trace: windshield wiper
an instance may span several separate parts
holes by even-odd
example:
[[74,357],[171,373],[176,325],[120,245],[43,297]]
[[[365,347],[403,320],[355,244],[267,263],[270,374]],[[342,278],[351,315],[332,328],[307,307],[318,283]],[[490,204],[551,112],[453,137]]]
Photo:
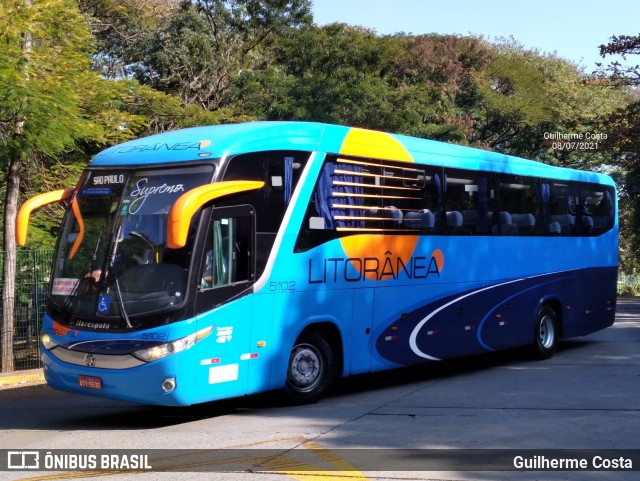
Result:
[[128,328],[133,328],[133,327],[125,307],[120,288],[117,271],[114,268],[116,255],[119,242],[120,233],[122,229],[122,225],[119,225],[114,240],[113,247],[108,260],[109,264],[108,269],[108,275],[113,276],[115,297],[121,313]]
[[125,307],[121,292],[117,275],[114,271],[114,287],[115,287],[114,291],[116,295],[116,300],[123,317],[128,328],[134,328],[130,320],[127,312]]

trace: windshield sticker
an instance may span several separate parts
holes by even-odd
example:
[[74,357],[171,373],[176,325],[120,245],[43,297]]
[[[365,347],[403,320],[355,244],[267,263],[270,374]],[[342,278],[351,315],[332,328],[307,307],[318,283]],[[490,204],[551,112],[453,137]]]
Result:
[[129,213],[129,207],[130,201],[128,200],[124,200],[120,209],[120,214],[118,214],[122,217],[127,217]]
[[53,282],[52,289],[52,295],[67,296],[71,295],[75,290],[79,280],[76,278],[55,278]]
[[119,184],[123,184],[125,180],[125,176],[121,174],[115,174],[111,175],[97,175],[92,178],[93,185],[102,185]]
[[110,296],[99,296],[99,300],[98,304],[97,311],[100,314],[107,314],[109,311],[111,300]]
[[164,183],[158,186],[147,186],[149,179],[147,178],[142,178],[137,181],[134,189],[130,192],[129,196],[135,198],[129,205],[128,213],[134,215],[140,211],[148,197],[155,195],[166,195],[177,194],[185,192],[184,184],[180,183],[174,184],[170,184]]
[[112,187],[89,187],[81,189],[80,193],[83,196],[110,196],[112,192]]

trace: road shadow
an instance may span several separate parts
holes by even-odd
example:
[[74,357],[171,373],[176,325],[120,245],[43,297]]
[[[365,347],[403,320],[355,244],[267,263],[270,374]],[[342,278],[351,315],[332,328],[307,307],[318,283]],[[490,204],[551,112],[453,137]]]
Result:
[[[0,430],[38,429],[43,430],[143,430],[160,428],[231,415],[236,416],[259,413],[272,414],[290,407],[277,392],[267,393],[185,407],[160,407],[143,405],[55,391],[44,384],[0,389]],[[431,362],[415,366],[354,376],[339,381],[329,398],[345,401],[351,396],[363,393],[369,393],[410,384],[453,378],[486,371],[499,367],[514,366],[523,369],[537,369],[570,360],[578,354],[582,357],[589,356],[615,335],[616,339],[634,340],[640,332],[640,298],[625,298],[618,301],[616,320],[619,324],[615,331],[605,330],[587,337],[565,340],[561,342],[556,356],[550,360],[534,362],[526,349],[521,348],[437,362]]]
[[[230,415],[239,416],[264,411],[265,414],[291,407],[279,392],[272,392],[184,407],[167,407],[149,406],[55,391],[44,384],[0,390],[0,409],[5,413],[0,420],[0,430],[38,429],[43,430],[144,430],[160,428]],[[344,399],[355,394],[370,393],[398,386],[455,377],[493,369],[499,366],[538,366],[538,362],[533,362],[525,348],[503,351],[385,371],[354,376],[340,380],[328,399]],[[594,341],[584,339],[561,342],[557,355],[588,348]]]

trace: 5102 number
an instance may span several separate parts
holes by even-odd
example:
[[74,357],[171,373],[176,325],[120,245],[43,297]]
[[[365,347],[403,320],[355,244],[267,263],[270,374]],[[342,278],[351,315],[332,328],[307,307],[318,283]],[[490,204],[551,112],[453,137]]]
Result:
[[280,292],[295,291],[295,285],[296,285],[295,281],[279,281],[275,282],[269,282],[269,292]]

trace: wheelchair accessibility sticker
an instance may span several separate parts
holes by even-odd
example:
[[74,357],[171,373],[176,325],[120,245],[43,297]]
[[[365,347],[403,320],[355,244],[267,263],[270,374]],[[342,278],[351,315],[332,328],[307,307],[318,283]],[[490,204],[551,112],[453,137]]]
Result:
[[110,296],[100,296],[98,302],[98,306],[97,310],[99,314],[107,314],[109,311],[111,300]]

